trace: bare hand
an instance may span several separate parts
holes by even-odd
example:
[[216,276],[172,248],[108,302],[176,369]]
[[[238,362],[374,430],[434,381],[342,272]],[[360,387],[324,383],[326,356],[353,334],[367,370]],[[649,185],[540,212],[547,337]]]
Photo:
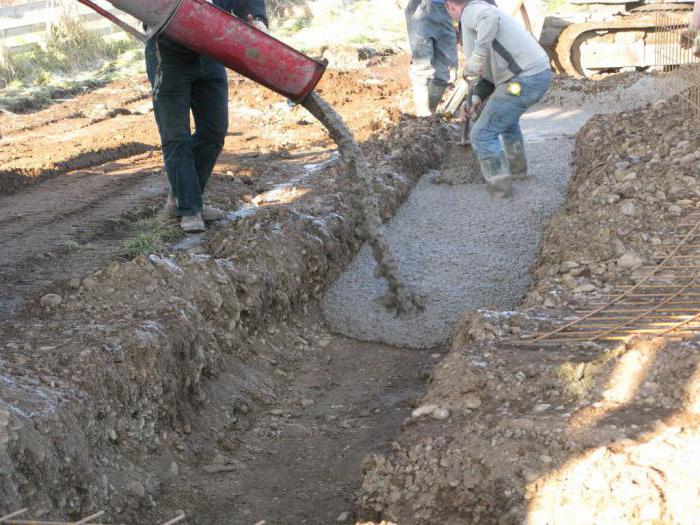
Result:
[[248,24],[265,33],[269,33],[267,26],[260,20],[259,19],[255,19],[252,15],[249,14],[246,20]]

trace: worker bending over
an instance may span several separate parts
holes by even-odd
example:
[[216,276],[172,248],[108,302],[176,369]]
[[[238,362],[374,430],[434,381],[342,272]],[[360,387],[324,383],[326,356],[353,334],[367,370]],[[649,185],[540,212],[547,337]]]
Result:
[[451,70],[457,68],[456,32],[451,19],[445,8],[445,0],[399,0],[399,4],[405,4],[405,14],[412,59],[409,72],[412,85],[417,116],[429,116],[434,114],[451,79]]
[[548,90],[552,75],[547,54],[531,34],[512,17],[497,8],[491,0],[446,0],[446,7],[451,17],[461,22],[464,52],[467,58],[465,76],[476,79],[475,97],[468,112],[473,113],[487,96],[488,100],[475,124],[471,127],[470,140],[478,159],[489,190],[493,196],[506,197],[512,193],[512,181],[514,176],[519,178],[527,175],[527,164],[520,120],[525,111],[541,99]]
[[[166,206],[170,212],[181,217],[181,227],[186,232],[197,232],[206,230],[204,220],[217,220],[225,217],[225,212],[203,204],[203,194],[216,162],[222,150],[228,127],[228,85],[226,69],[223,65],[197,53],[164,36],[149,39],[146,46],[146,60],[148,77],[154,89],[154,112],[162,143],[165,167],[170,186],[170,192]],[[266,30],[265,0],[209,0],[213,4],[242,18],[261,30]],[[190,126],[190,111],[194,122],[194,134]]]

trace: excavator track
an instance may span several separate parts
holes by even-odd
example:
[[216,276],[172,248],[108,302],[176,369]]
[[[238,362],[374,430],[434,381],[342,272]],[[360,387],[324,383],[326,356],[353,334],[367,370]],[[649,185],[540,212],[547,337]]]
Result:
[[565,29],[558,38],[556,46],[556,55],[560,69],[565,73],[576,78],[583,78],[588,76],[581,63],[579,47],[585,38],[600,33],[635,30],[652,31],[656,25],[656,13],[661,10],[684,11],[688,8],[679,8],[670,4],[663,5],[655,4],[631,13],[617,19],[574,24]]

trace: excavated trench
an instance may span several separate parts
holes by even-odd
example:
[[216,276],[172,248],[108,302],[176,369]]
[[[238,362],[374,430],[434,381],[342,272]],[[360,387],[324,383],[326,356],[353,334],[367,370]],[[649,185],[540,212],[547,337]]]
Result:
[[[362,458],[391,442],[422,394],[422,383],[443,353],[459,312],[479,306],[515,307],[524,295],[541,225],[563,200],[573,134],[595,110],[615,110],[619,92],[600,94],[598,104],[571,109],[577,96],[563,89],[525,119],[534,180],[519,183],[514,200],[490,202],[482,185],[434,186],[424,175],[440,168],[447,140],[456,132],[437,120],[406,120],[363,143],[363,153],[376,174],[375,187],[383,220],[397,214],[388,224],[388,243],[396,255],[399,274],[427,300],[425,312],[408,318],[393,318],[380,304],[386,285],[371,276],[372,263],[367,249],[360,250],[364,218],[343,164],[333,161],[305,174],[286,206],[265,206],[236,213],[203,242],[172,255],[154,255],[116,264],[56,290],[64,298],[59,308],[38,300],[2,326],[3,353],[0,374],[4,386],[0,406],[0,510],[7,512],[29,505],[37,516],[77,517],[104,508],[110,520],[128,523],[157,523],[183,509],[190,523],[255,523],[278,524],[352,522],[355,495],[360,486]],[[636,103],[656,95],[643,78],[628,95]]]

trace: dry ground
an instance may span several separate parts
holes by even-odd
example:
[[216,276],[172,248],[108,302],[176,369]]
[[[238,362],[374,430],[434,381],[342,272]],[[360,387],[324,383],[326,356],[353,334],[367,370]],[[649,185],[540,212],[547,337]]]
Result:
[[[133,523],[154,523],[184,509],[191,523],[329,523],[344,513],[349,523],[363,456],[385,443],[420,394],[428,364],[440,354],[402,351],[330,336],[313,306],[326,283],[342,270],[362,242],[357,230],[362,221],[352,182],[346,179],[325,131],[302,109],[240,77],[231,77],[231,131],[208,192],[213,203],[236,213],[204,235],[184,240],[158,214],[166,193],[158,141],[145,81],[114,84],[30,115],[1,115],[0,184],[0,310],[2,333],[0,416],[0,513],[28,505],[36,516],[74,518],[94,509],[107,509],[110,519]],[[328,71],[318,91],[344,115],[379,173],[382,214],[390,216],[421,174],[438,166],[447,128],[404,119],[400,111],[408,106],[405,57],[392,57],[350,73]],[[125,250],[147,234],[147,253],[174,253],[173,257],[138,256]]]

